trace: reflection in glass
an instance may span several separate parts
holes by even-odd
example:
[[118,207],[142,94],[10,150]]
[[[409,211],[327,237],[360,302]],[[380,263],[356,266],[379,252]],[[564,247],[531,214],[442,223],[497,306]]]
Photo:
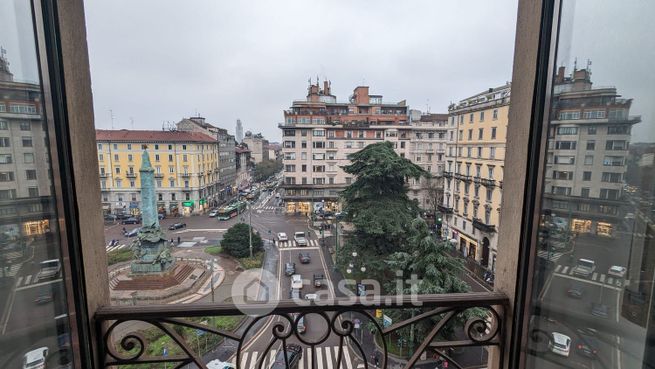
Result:
[[652,310],[655,255],[652,244],[655,194],[652,180],[655,168],[655,131],[650,124],[653,118],[651,66],[655,56],[643,50],[652,50],[653,45],[627,46],[653,32],[650,22],[638,22],[650,4],[577,1],[563,3],[556,66],[554,73],[543,188],[541,221],[539,225],[537,259],[533,291],[534,308],[530,321],[529,367],[545,368],[574,367],[641,368],[648,360],[647,330],[653,331]]
[[29,1],[5,1],[0,4],[0,294],[0,359],[3,368],[62,367],[70,362],[68,321],[63,280],[63,267],[59,244],[49,155],[48,138],[38,66]]

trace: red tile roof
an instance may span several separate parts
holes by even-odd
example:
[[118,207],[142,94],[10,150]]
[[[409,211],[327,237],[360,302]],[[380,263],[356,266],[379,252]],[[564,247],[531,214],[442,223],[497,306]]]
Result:
[[217,139],[202,133],[193,132],[173,131],[147,130],[131,130],[124,129],[120,130],[96,130],[96,141],[123,142],[133,142],[137,143],[142,142],[193,142],[216,143]]

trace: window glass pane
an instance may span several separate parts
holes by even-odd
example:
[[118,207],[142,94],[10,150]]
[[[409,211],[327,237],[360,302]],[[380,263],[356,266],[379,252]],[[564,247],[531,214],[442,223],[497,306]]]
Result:
[[[655,116],[655,76],[652,72],[655,55],[649,51],[655,48],[653,37],[655,29],[650,18],[655,12],[655,4],[648,2],[627,2],[579,0],[563,2],[556,66],[554,71],[549,130],[558,134],[549,138],[546,155],[556,158],[547,165],[544,180],[536,256],[531,313],[529,319],[527,368],[653,368],[655,353],[652,341],[647,344],[647,336],[655,334],[653,294],[655,269],[655,223],[653,179],[655,172],[655,128],[651,123]],[[574,139],[586,144],[576,146]]]
[[44,114],[43,97],[34,37],[30,1],[18,0],[14,1],[0,1],[0,107],[0,211],[0,339],[3,343],[0,349],[3,368],[54,368],[67,367],[71,359],[67,301],[63,280],[64,264],[60,248],[58,226],[50,163],[48,132]]

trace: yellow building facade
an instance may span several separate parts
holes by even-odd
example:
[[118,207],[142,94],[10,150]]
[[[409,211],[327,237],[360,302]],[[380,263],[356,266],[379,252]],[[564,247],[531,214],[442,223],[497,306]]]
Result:
[[494,270],[497,247],[497,234],[500,221],[500,207],[501,203],[507,128],[511,87],[507,84],[475,95],[449,107],[448,138],[444,176],[445,180],[444,202],[441,208],[445,219],[442,234],[461,251],[462,256],[474,259],[489,270]]
[[96,135],[102,202],[105,213],[121,213],[140,214],[140,176],[139,172],[143,150],[147,151],[154,169],[157,195],[157,205],[160,213],[189,215],[194,212],[199,212],[216,204],[219,191],[219,167],[218,142],[215,138],[201,133],[172,131],[110,130],[97,130]]

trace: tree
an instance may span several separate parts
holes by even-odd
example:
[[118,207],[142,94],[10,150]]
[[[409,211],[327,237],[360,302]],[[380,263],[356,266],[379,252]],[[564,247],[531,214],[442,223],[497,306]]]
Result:
[[407,238],[407,230],[410,223],[419,213],[418,205],[407,197],[406,181],[410,178],[419,178],[428,174],[422,168],[401,157],[394,151],[392,143],[384,142],[370,145],[359,151],[348,156],[352,163],[343,167],[345,172],[356,176],[356,180],[341,193],[347,213],[346,221],[352,222],[354,229],[350,244],[340,250],[339,260],[342,265],[346,262],[350,251],[356,250],[367,263],[367,267],[373,276],[381,277],[386,267],[382,261],[388,255],[401,249]]
[[[249,236],[250,226],[244,223],[237,223],[226,232],[221,243],[224,252],[236,258],[248,257],[250,255],[249,242]],[[261,250],[262,250],[263,242],[260,236],[253,231],[252,236],[253,254]]]
[[282,162],[279,160],[263,160],[263,161],[255,165],[254,172],[254,177],[255,181],[262,181],[266,179],[282,169]]
[[[396,280],[387,282],[387,291],[394,290],[393,294],[430,294],[463,293],[470,291],[470,286],[459,277],[464,269],[463,261],[449,254],[449,246],[442,240],[437,241],[430,232],[427,224],[422,218],[416,218],[411,222],[406,250],[393,253],[387,260],[388,269],[403,272],[403,278],[410,278],[413,273],[420,282],[414,286],[404,284],[403,291],[395,291]],[[431,319],[426,319],[417,323],[412,330],[405,330],[399,333],[409,341],[420,341],[434,326],[435,322]],[[450,336],[456,326],[461,326],[464,320],[479,312],[471,308],[458,316],[445,327],[442,335]],[[400,309],[390,313],[394,319],[403,320],[421,313],[420,309]]]
[[426,197],[428,205],[432,214],[436,216],[438,210],[438,206],[442,204],[443,200],[443,179],[444,178],[440,177],[431,176],[426,179],[424,188],[426,192]]

